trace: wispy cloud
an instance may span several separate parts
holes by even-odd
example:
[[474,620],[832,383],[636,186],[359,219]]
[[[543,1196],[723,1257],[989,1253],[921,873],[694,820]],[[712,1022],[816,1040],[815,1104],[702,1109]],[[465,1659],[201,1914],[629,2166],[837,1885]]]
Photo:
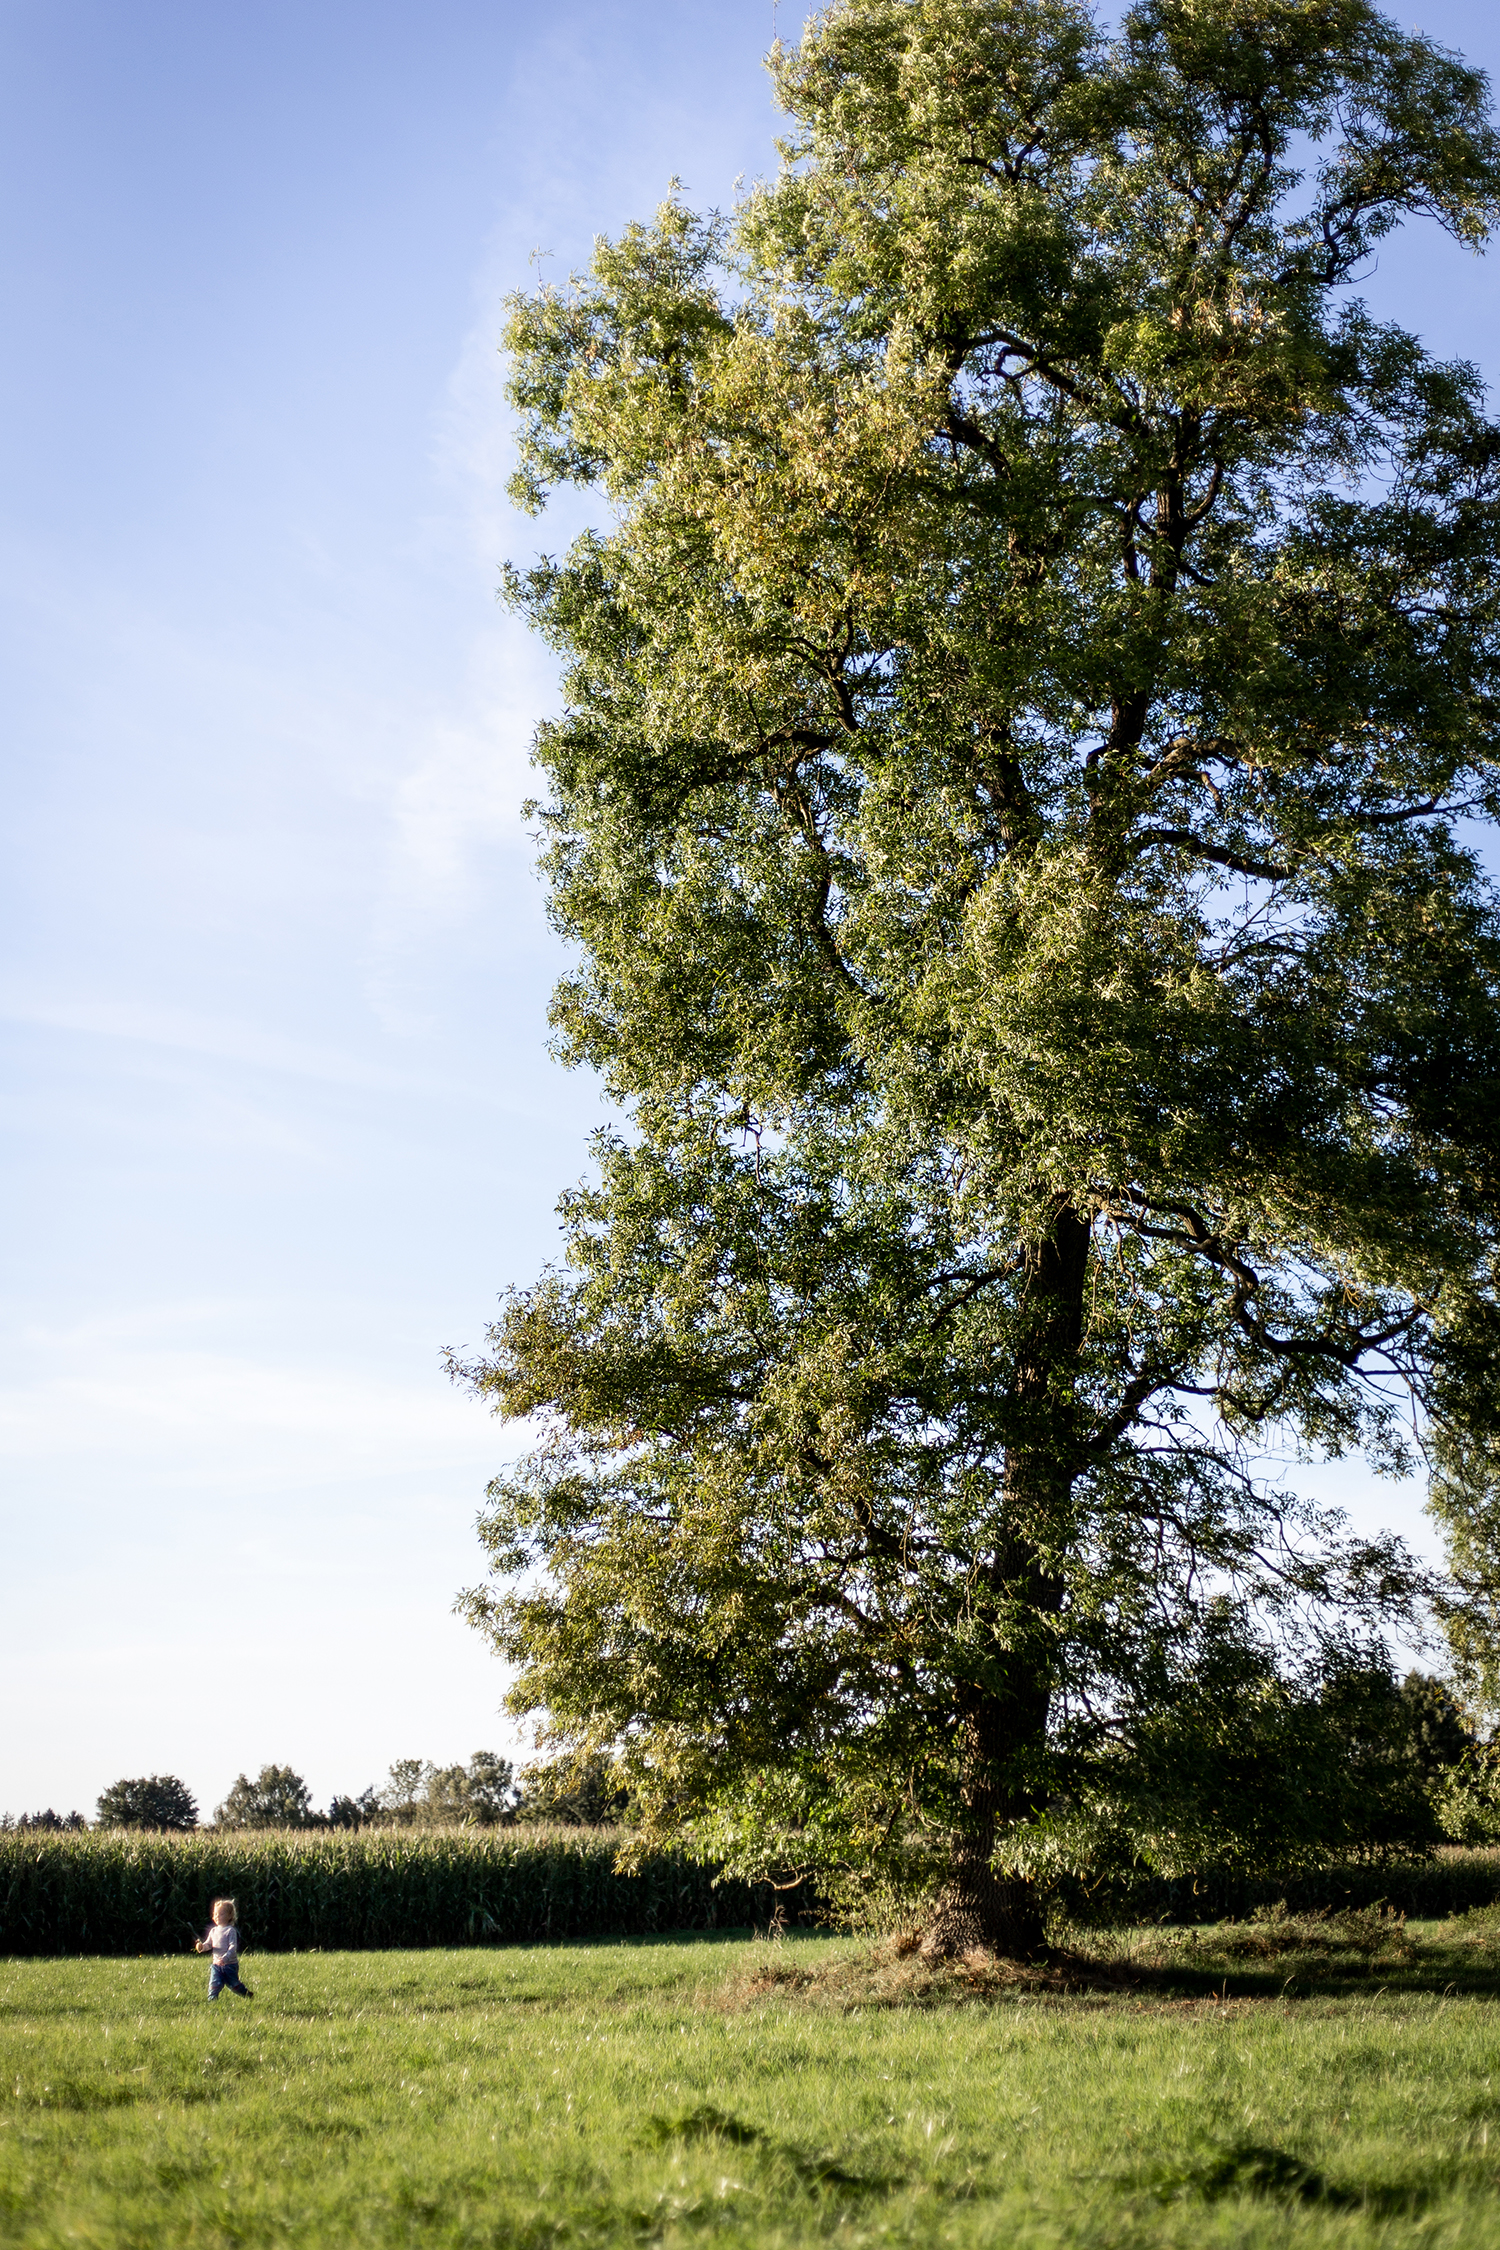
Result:
[[430,720],[418,731],[413,762],[395,783],[391,799],[395,836],[387,910],[404,918],[414,913],[445,918],[471,911],[478,900],[480,870],[492,847],[528,848],[521,806],[536,788],[530,761],[532,740],[539,720],[557,699],[552,671],[523,630],[512,620],[497,620],[472,648],[466,692],[455,708]]
[[[147,1000],[94,998],[86,995],[29,988],[18,980],[0,988],[0,1024],[57,1033],[83,1041],[115,1043],[336,1088],[397,1096],[419,1095],[430,1100],[453,1098],[514,1118],[545,1120],[561,1114],[566,1104],[524,1099],[500,1089],[491,1076],[459,1077],[450,1070],[434,1072],[426,1059],[408,1064],[383,1061],[244,1021]],[[539,1073],[536,1084],[544,1091],[550,1080]]]
[[494,1429],[471,1401],[439,1380],[393,1380],[388,1371],[368,1375],[323,1364],[303,1371],[250,1355],[187,1349],[80,1348],[77,1337],[57,1340],[57,1359],[36,1365],[30,1379],[0,1387],[0,1444],[14,1464],[42,1465],[62,1479],[107,1460],[114,1479],[147,1473],[157,1490],[226,1497],[312,1483],[435,1473],[496,1453]]

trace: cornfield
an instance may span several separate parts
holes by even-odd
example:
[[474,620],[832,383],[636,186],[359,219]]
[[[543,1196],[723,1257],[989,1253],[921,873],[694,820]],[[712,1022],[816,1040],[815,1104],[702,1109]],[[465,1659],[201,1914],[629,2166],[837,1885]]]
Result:
[[648,1858],[637,1875],[615,1872],[616,1836],[609,1831],[488,1829],[441,1832],[382,1830],[349,1833],[169,1834],[111,1831],[70,1834],[0,1834],[0,1956],[45,1956],[155,1953],[185,1949],[203,1931],[215,1895],[233,1896],[246,1948],[275,1951],[531,1942],[752,1926],[772,1919],[776,1894],[742,1882],[715,1882],[713,1870],[673,1853]]

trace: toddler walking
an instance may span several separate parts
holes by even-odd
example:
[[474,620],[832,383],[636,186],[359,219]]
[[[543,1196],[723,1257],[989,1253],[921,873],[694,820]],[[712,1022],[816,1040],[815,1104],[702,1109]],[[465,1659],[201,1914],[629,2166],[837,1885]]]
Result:
[[195,1941],[195,1951],[212,1953],[212,1959],[208,1997],[212,2001],[217,1999],[222,1988],[226,1986],[241,1997],[251,1998],[254,1994],[240,1981],[238,1963],[238,1937],[235,1900],[228,1898],[219,1898],[213,1901],[211,1925],[203,1938]]

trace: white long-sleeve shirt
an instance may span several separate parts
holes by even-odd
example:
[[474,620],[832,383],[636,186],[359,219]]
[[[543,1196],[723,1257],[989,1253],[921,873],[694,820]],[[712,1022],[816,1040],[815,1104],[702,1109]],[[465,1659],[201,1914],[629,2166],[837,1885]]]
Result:
[[238,1959],[238,1936],[237,1925],[220,1925],[215,1923],[210,1926],[208,1937],[214,1964],[221,1967]]

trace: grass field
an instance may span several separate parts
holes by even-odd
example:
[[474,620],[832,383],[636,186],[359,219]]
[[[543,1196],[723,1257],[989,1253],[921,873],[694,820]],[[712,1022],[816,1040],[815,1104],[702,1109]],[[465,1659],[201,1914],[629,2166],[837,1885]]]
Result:
[[306,2245],[799,2244],[819,2241],[986,2245],[1500,2244],[1500,1912],[1407,1933],[1355,1920],[1096,1941],[1093,1963],[1022,1981],[962,1968],[935,1979],[913,1958],[833,1940],[630,1942],[575,1947],[245,1957],[254,2001],[205,2004],[205,1966],[191,1957],[0,1963],[0,2243],[34,2246]]

